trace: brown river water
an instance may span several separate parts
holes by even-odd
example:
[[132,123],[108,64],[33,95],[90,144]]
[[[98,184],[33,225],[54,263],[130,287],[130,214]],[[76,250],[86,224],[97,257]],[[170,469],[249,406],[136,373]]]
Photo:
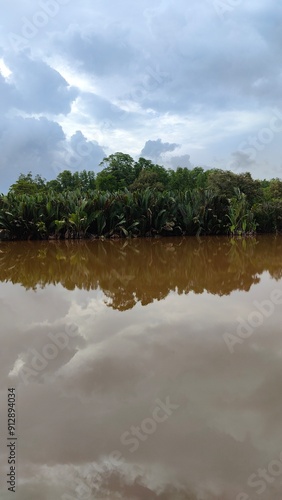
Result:
[[1,470],[0,499],[33,500],[251,500],[282,500],[282,236],[262,236],[245,240],[225,238],[175,238],[102,241],[0,242],[0,312],[1,316],[0,411],[0,464]]

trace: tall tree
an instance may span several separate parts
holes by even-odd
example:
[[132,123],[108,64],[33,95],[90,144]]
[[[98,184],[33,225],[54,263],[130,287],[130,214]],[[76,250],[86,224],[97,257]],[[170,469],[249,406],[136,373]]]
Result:
[[130,155],[119,152],[116,153],[104,158],[100,164],[103,168],[103,170],[97,174],[96,182],[98,189],[106,191],[115,191],[127,188],[134,182],[136,176],[136,172],[134,166],[134,160]]
[[27,174],[21,174],[16,182],[12,184],[9,191],[17,195],[26,194],[30,195],[35,194],[41,191],[42,193],[46,188],[46,180],[39,175],[37,175],[33,178],[31,171]]

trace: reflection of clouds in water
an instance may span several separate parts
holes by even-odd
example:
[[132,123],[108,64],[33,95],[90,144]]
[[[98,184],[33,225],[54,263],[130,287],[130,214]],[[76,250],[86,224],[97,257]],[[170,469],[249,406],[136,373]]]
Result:
[[[29,477],[37,477],[38,480],[28,481],[20,486],[21,492],[21,500],[28,500],[35,498],[39,498],[43,500],[61,499],[66,500],[81,500],[103,498],[114,500],[119,500],[123,498],[130,500],[154,500],[168,500],[172,499],[183,500],[195,500],[199,497],[194,493],[190,492],[184,484],[171,485],[173,478],[162,473],[157,466],[135,465],[129,466],[125,463],[114,465],[105,460],[102,464],[94,463],[76,466],[70,465],[52,467],[44,466],[34,466],[25,470]],[[209,495],[209,500],[217,500],[217,495]],[[3,500],[8,500],[4,493]]]
[[[100,498],[157,499],[170,500],[181,499],[235,499],[238,492],[254,493],[247,485],[248,476],[279,455],[281,448],[281,343],[280,328],[282,311],[277,307],[272,316],[230,356],[222,337],[225,331],[234,331],[238,314],[247,315],[253,308],[253,300],[263,301],[279,284],[264,274],[259,284],[252,287],[248,294],[237,292],[225,297],[214,296],[207,293],[183,295],[171,292],[164,301],[156,301],[145,307],[138,305],[133,309],[122,313],[108,308],[100,291],[76,290],[69,292],[60,287],[48,287],[37,293],[16,289],[11,310],[3,308],[2,325],[3,329],[2,346],[6,354],[1,365],[1,408],[5,402],[6,377],[18,357],[27,353],[30,346],[40,351],[48,340],[48,332],[58,333],[67,324],[78,324],[78,335],[35,380],[18,386],[19,434],[21,438],[21,466],[20,479],[26,481],[15,496],[16,500],[29,500],[61,498],[62,493],[74,493],[77,483],[94,470],[99,470],[102,476]],[[168,397],[181,408],[165,422],[133,453],[119,440],[123,433],[152,415],[156,399]],[[273,500],[280,487],[279,477],[266,491],[264,500]],[[113,465],[107,458],[113,450],[120,450],[124,463]],[[23,299],[24,305],[21,322],[17,319],[13,328],[13,312]],[[39,306],[33,319],[33,310],[37,302]],[[99,497],[94,488],[92,498]]]

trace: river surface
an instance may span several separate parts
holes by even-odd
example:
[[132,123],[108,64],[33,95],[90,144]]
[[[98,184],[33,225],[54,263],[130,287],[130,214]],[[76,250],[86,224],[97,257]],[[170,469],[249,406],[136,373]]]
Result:
[[[282,236],[263,236],[244,240],[225,238],[181,238],[105,241],[33,242],[4,242],[0,243],[1,385],[0,399],[1,463],[0,498],[22,500],[148,500],[281,500],[282,482]],[[14,436],[12,421],[8,432],[8,389],[15,389],[16,427]],[[13,440],[16,436],[16,493],[8,491],[11,469],[7,462],[13,458]]]

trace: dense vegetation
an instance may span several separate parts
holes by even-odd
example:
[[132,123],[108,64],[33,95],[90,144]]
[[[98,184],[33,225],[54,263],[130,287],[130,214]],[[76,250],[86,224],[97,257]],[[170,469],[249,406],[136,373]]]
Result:
[[128,154],[116,153],[103,160],[102,165],[103,169],[95,176],[93,171],[74,172],[62,171],[55,180],[47,181],[40,176],[22,175],[10,188],[8,195],[0,195],[0,230],[1,238],[16,239],[57,239],[66,238],[140,236],[169,235],[226,234],[237,235],[252,234],[256,232],[282,232],[282,182],[279,178],[268,181],[254,180],[249,173],[236,174],[230,171],[215,169],[205,171],[201,168],[169,170],[141,157],[136,163]]

